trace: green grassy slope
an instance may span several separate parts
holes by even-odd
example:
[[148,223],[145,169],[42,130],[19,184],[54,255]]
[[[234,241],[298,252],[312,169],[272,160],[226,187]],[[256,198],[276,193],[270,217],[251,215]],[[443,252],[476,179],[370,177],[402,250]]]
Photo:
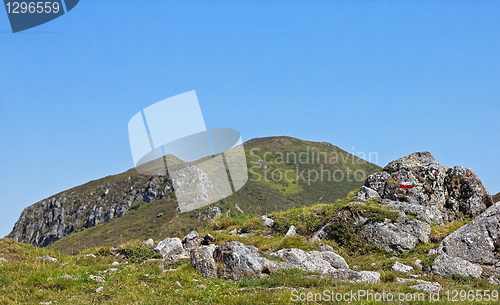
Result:
[[[427,252],[438,244],[421,244],[416,249],[396,257],[378,248],[361,243],[357,236],[349,234],[349,222],[340,227],[348,234],[335,234],[323,242],[333,247],[335,251],[344,257],[352,269],[356,265],[362,270],[372,270],[381,273],[381,283],[371,284],[342,282],[326,277],[318,277],[313,274],[295,269],[279,271],[261,279],[244,279],[232,282],[219,279],[207,279],[200,276],[186,259],[161,267],[159,261],[142,262],[155,256],[150,250],[141,247],[139,241],[126,243],[118,247],[129,250],[125,259],[110,255],[106,248],[91,248],[77,255],[66,255],[59,252],[0,239],[0,256],[8,259],[10,263],[0,263],[0,304],[38,304],[51,302],[55,304],[257,304],[292,304],[292,293],[322,293],[326,290],[344,294],[351,291],[366,290],[372,293],[379,292],[392,293],[397,296],[417,293],[409,287],[418,283],[412,282],[399,284],[394,282],[396,277],[411,278],[406,274],[396,274],[389,270],[396,260],[415,267],[414,260],[421,259],[424,267],[431,265],[435,256],[426,256]],[[307,251],[316,249],[316,244],[307,243],[307,238],[320,226],[340,211],[348,210],[368,217],[391,218],[392,212],[374,202],[369,202],[365,205],[351,204],[352,197],[332,203],[323,203],[269,214],[276,222],[272,229],[265,227],[259,219],[250,215],[222,216],[199,228],[200,235],[211,233],[215,238],[215,244],[221,244],[230,240],[237,240],[249,245],[255,245],[265,255],[283,248],[299,248]],[[459,277],[447,278],[421,273],[419,279],[439,282],[442,287],[439,302],[429,302],[429,293],[423,293],[425,300],[416,302],[393,302],[397,304],[456,304],[457,302],[447,301],[445,291],[470,291],[481,290],[498,291],[498,286],[491,284],[485,278],[479,279]],[[299,236],[284,238],[283,233],[290,224],[296,225]],[[58,264],[38,261],[35,257],[47,254],[58,259]],[[251,234],[245,237],[233,236],[228,233],[235,228],[241,229]],[[295,302],[299,304],[329,304],[332,302]],[[380,304],[363,300],[349,304]],[[96,258],[80,256],[87,253],[97,254]],[[95,281],[92,276],[101,276],[104,282]],[[111,266],[112,261],[118,261],[120,266]],[[96,292],[97,287],[103,287],[102,292]],[[484,301],[473,304],[493,304]]]

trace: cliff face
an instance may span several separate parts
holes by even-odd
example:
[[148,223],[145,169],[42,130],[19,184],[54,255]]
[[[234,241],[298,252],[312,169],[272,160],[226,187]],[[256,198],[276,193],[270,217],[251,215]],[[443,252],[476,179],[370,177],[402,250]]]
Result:
[[154,200],[174,195],[170,179],[166,176],[150,176],[138,175],[134,169],[118,175],[96,180],[53,196],[26,208],[22,213],[8,237],[17,242],[29,243],[36,246],[44,247],[73,232],[77,232],[114,218],[122,217],[129,209],[133,209],[139,206],[138,202],[142,201],[148,203]]

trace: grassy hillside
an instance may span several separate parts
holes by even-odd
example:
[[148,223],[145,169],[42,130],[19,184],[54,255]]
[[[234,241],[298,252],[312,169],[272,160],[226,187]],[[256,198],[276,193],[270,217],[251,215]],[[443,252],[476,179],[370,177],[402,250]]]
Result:
[[[297,207],[308,206],[320,202],[332,202],[347,195],[349,191],[359,188],[367,175],[382,170],[378,166],[358,158],[328,143],[305,141],[289,137],[271,137],[250,140],[244,144],[247,160],[249,179],[246,185],[236,193],[217,203],[223,213],[235,216],[245,214],[261,215]],[[89,247],[104,246],[115,246],[124,241],[133,240],[143,240],[149,238],[159,239],[165,236],[181,237],[191,230],[200,226],[202,222],[199,216],[204,209],[181,214],[176,211],[177,204],[173,196],[148,203],[135,203],[136,208],[132,209],[123,216],[81,231],[72,233],[50,245],[49,249],[57,249],[66,253],[75,253]],[[107,182],[119,176],[121,180],[138,174],[133,169],[123,174],[103,178]],[[91,187],[84,185],[71,191],[80,192],[80,188],[88,191]],[[98,185],[100,180],[91,182]],[[162,212],[161,218],[156,216]],[[279,180],[279,172],[282,176]]]
[[497,194],[493,196],[493,202],[495,202],[495,203],[499,201],[500,201],[500,193],[497,193]]
[[[5,257],[9,262],[0,264],[0,304],[71,304],[288,304],[292,304],[292,293],[322,293],[326,290],[344,294],[360,290],[408,295],[417,292],[409,287],[417,283],[394,283],[396,277],[410,278],[404,274],[396,274],[389,270],[396,260],[414,267],[415,258],[421,259],[424,267],[432,264],[434,257],[425,254],[438,244],[426,244],[397,257],[378,248],[361,243],[357,237],[349,233],[350,224],[346,222],[342,228],[344,233],[335,235],[325,242],[346,259],[351,268],[358,265],[360,270],[373,270],[381,273],[381,284],[347,283],[295,269],[279,271],[261,279],[245,279],[233,282],[217,279],[205,279],[198,274],[186,259],[160,267],[160,261],[142,262],[155,256],[150,250],[142,247],[140,241],[121,244],[120,248],[129,250],[125,259],[110,255],[109,248],[90,248],[77,255],[68,255],[45,248],[38,248],[4,239],[0,241],[0,257]],[[250,215],[222,216],[200,228],[200,234],[212,233],[218,245],[230,240],[236,240],[258,247],[263,256],[279,249],[292,247],[306,250],[316,250],[316,245],[305,241],[322,224],[338,212],[348,210],[368,217],[391,218],[391,212],[373,202],[363,205],[350,204],[351,198],[331,203],[323,203],[269,214],[276,222],[272,229],[265,227],[259,219]],[[460,277],[446,278],[422,273],[419,279],[439,282],[442,286],[440,304],[456,304],[445,300],[445,291],[498,290],[497,286],[490,284],[487,280]],[[294,224],[300,236],[284,238],[283,233],[290,224]],[[34,258],[47,254],[58,259],[59,263],[42,262]],[[245,237],[233,236],[228,233],[236,228],[251,234]],[[427,301],[415,302],[393,302],[397,304],[433,304],[438,302],[428,302],[428,293],[423,293]],[[297,302],[297,304],[329,304],[329,302]],[[378,302],[357,301],[350,304],[374,304]],[[88,253],[97,254],[95,258],[81,256]],[[120,266],[110,266],[113,261],[119,262]],[[98,287],[103,287],[101,292],[95,292]]]

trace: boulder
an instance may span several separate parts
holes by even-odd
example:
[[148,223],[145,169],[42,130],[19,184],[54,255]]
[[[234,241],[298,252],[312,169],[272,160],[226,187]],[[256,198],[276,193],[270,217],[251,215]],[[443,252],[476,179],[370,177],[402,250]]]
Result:
[[398,273],[406,273],[413,272],[414,270],[414,268],[410,266],[406,265],[396,261],[394,265],[391,268],[392,271]]
[[478,278],[481,276],[482,272],[481,266],[474,264],[463,259],[458,257],[451,257],[446,254],[441,254],[434,260],[432,268],[432,273],[442,276],[450,276],[455,274],[467,277],[468,276],[472,276]]
[[483,213],[472,221],[460,228],[443,239],[437,251],[439,253],[444,253],[451,257],[458,257],[473,263],[483,265],[497,265],[500,261],[500,257],[497,249],[500,249],[500,202],[489,208]]
[[383,222],[375,222],[366,224],[363,228],[364,235],[368,242],[379,246],[385,250],[397,254],[401,254],[405,251],[415,248],[419,242],[428,243],[431,230],[429,224],[418,220],[409,220],[405,215],[402,219],[400,216],[399,222],[393,223],[387,219]]
[[215,263],[219,263],[220,265],[217,269],[217,273],[220,278],[232,280],[238,280],[245,277],[260,277],[264,273],[268,273],[261,262],[266,259],[260,258],[257,247],[247,246],[237,241],[232,241],[223,244],[223,245],[216,247],[213,257],[214,257]]
[[180,239],[178,238],[167,238],[162,241],[158,243],[154,250],[155,251],[163,256],[164,259],[173,259],[177,258],[186,257],[188,256],[188,254],[184,248]]
[[329,275],[331,277],[341,281],[346,281],[354,283],[376,283],[380,282],[380,275],[378,272],[368,271],[359,271],[359,272],[347,269],[338,269],[330,272]]
[[191,249],[190,254],[190,259],[193,266],[202,276],[207,277],[213,278],[217,277],[217,266],[215,262],[213,254],[215,250],[215,245],[210,245],[206,246],[202,246],[197,248]]

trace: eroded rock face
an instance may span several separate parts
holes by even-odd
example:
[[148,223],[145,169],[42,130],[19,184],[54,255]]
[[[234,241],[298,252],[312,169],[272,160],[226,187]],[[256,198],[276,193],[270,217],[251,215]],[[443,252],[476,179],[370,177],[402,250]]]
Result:
[[[365,181],[365,186],[377,192],[381,197],[384,204],[400,209],[407,214],[412,215],[419,220],[440,225],[467,217],[477,216],[493,204],[491,195],[486,190],[477,176],[472,170],[457,166],[453,168],[448,168],[440,165],[429,152],[417,152],[391,162],[384,168],[383,172],[370,175]],[[357,196],[366,197],[367,192],[364,188]],[[400,187],[404,183],[412,184],[411,188]]]
[[498,202],[472,221],[446,237],[441,243],[438,249],[438,253],[443,253],[451,257],[456,257],[461,258],[473,263],[477,264],[494,266],[500,263],[500,202]]
[[143,201],[148,202],[161,199],[167,196],[174,196],[170,178],[162,176],[131,175],[131,176],[96,185],[92,182],[79,187],[77,191],[69,190],[34,204],[25,208],[8,237],[17,242],[22,242],[42,247],[46,246],[71,233],[80,231],[106,221],[124,216],[135,202]]

